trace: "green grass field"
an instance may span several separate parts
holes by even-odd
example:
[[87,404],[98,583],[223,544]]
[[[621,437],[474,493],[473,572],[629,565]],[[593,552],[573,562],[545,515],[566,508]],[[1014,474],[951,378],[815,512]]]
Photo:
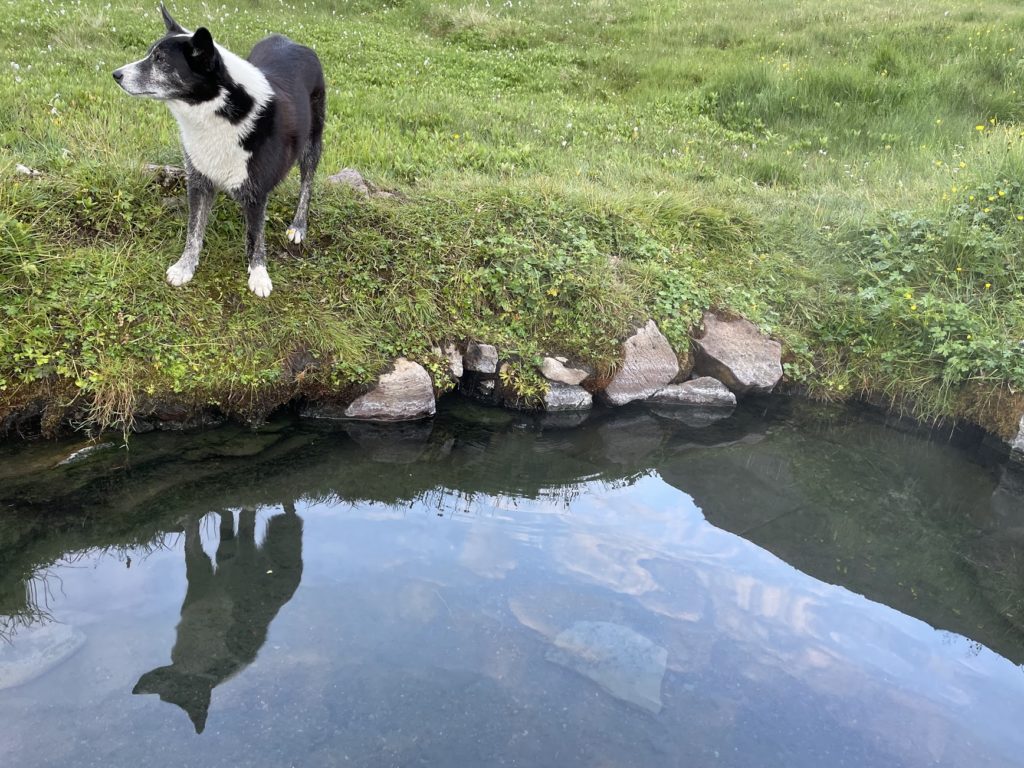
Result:
[[[442,369],[429,350],[442,339],[480,338],[519,356],[514,381],[526,397],[542,387],[531,363],[540,353],[563,353],[609,370],[633,325],[653,316],[679,350],[702,310],[713,306],[746,315],[785,342],[787,380],[821,397],[871,396],[932,416],[964,416],[1007,435],[1024,403],[1024,186],[1024,7],[1012,2],[839,3],[828,0],[649,0],[511,0],[507,2],[251,2],[217,6],[179,0],[170,9],[186,27],[207,25],[220,43],[243,55],[267,31],[283,31],[318,50],[330,84],[326,145],[305,252],[286,252],[284,235],[298,191],[293,177],[273,197],[267,231],[275,293],[265,302],[246,292],[242,221],[234,202],[219,200],[196,279],[180,290],[162,279],[184,244],[184,191],[155,184],[144,163],[181,163],[174,122],[164,105],[128,98],[109,77],[115,67],[141,57],[162,29],[157,8],[113,0],[0,0],[0,414],[42,395],[57,420],[68,405],[92,404],[92,418],[113,424],[146,396],[215,402],[232,411],[258,410],[297,394],[366,383],[398,353]],[[405,194],[405,201],[363,200],[322,180],[345,165]],[[294,381],[287,361],[307,352],[324,361],[320,370]],[[17,163],[42,171],[36,179],[17,174]]]

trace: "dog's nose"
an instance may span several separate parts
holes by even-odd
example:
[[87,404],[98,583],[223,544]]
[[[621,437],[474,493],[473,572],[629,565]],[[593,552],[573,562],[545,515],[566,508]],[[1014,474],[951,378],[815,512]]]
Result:
[[122,81],[124,74],[122,70],[118,69],[113,72],[112,75],[116,82],[120,83]]

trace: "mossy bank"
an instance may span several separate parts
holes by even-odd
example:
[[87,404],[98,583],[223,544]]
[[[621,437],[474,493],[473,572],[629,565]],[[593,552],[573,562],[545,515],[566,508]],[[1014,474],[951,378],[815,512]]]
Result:
[[[739,0],[473,3],[335,2],[213,7],[182,1],[171,8],[185,25],[208,25],[219,42],[242,54],[268,30],[283,31],[318,50],[329,78],[329,115],[308,243],[289,249],[283,236],[297,193],[294,179],[274,194],[267,237],[275,292],[264,301],[246,291],[241,218],[231,201],[219,200],[196,279],[180,290],[163,283],[164,269],[180,255],[185,228],[184,191],[145,168],[146,163],[181,163],[173,121],[162,105],[126,98],[109,78],[112,68],[138,58],[160,30],[159,14],[122,2],[8,2],[0,5],[0,116],[0,418],[36,408],[43,426],[122,424],[141,409],[203,407],[250,419],[296,397],[353,396],[399,356],[420,361],[443,389],[445,361],[431,350],[446,341],[485,340],[498,346],[513,364],[508,376],[526,401],[543,393],[536,367],[543,354],[563,355],[610,376],[628,334],[651,317],[678,351],[708,306],[747,317],[784,344],[785,386],[822,398],[868,397],[928,417],[966,418],[1010,439],[1024,410],[1024,220],[1022,96],[1024,11],[1015,4],[924,1],[898,8],[813,1],[764,3],[754,19]],[[399,197],[371,199],[322,179],[348,165]]]

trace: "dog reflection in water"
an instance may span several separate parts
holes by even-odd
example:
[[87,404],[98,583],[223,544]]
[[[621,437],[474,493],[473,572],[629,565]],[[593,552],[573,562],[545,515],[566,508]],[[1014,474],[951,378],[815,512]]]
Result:
[[177,705],[185,711],[200,734],[204,729],[214,688],[243,669],[253,661],[266,638],[269,626],[281,607],[292,597],[300,582],[302,570],[302,521],[291,504],[286,504],[283,512],[268,519],[265,537],[259,546],[255,539],[256,512],[248,509],[241,511],[236,535],[233,513],[220,513],[220,539],[216,554],[216,567],[202,548],[199,517],[190,519],[185,528],[185,559],[188,584],[170,665],[157,668],[142,675],[132,692],[138,694],[158,694],[161,700]]

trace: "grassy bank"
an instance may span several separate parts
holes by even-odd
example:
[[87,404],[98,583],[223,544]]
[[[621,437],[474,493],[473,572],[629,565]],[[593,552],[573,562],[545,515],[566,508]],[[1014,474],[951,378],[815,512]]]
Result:
[[[703,308],[717,306],[746,315],[785,342],[788,380],[826,398],[867,394],[914,406],[921,416],[964,415],[1006,435],[1019,416],[1024,379],[1024,188],[1023,8],[999,2],[846,3],[768,0],[755,12],[738,0],[452,2],[239,3],[228,8],[181,1],[171,8],[186,27],[207,24],[221,43],[242,54],[268,30],[284,30],[321,54],[330,86],[323,174],[351,165],[406,199],[364,201],[347,191],[318,184],[307,249],[288,252],[284,237],[298,189],[293,178],[274,196],[267,228],[275,293],[265,302],[246,292],[241,221],[233,202],[219,200],[197,277],[182,290],[163,284],[163,270],[181,254],[185,222],[183,190],[157,184],[142,164],[181,162],[174,123],[164,106],[128,98],[109,78],[112,68],[140,57],[161,28],[155,7],[142,14],[127,2],[3,0],[0,20],[0,106],[0,414],[42,393],[56,406],[91,403],[95,419],[114,420],[145,398],[169,395],[243,411],[303,393],[361,385],[398,353],[431,364],[430,348],[441,339],[482,338],[522,357],[520,385],[527,395],[540,386],[528,362],[542,352],[564,353],[608,369],[615,365],[619,339],[652,315],[679,350]],[[318,371],[294,375],[310,355],[323,361]],[[44,172],[34,179],[15,173],[17,162]]]

